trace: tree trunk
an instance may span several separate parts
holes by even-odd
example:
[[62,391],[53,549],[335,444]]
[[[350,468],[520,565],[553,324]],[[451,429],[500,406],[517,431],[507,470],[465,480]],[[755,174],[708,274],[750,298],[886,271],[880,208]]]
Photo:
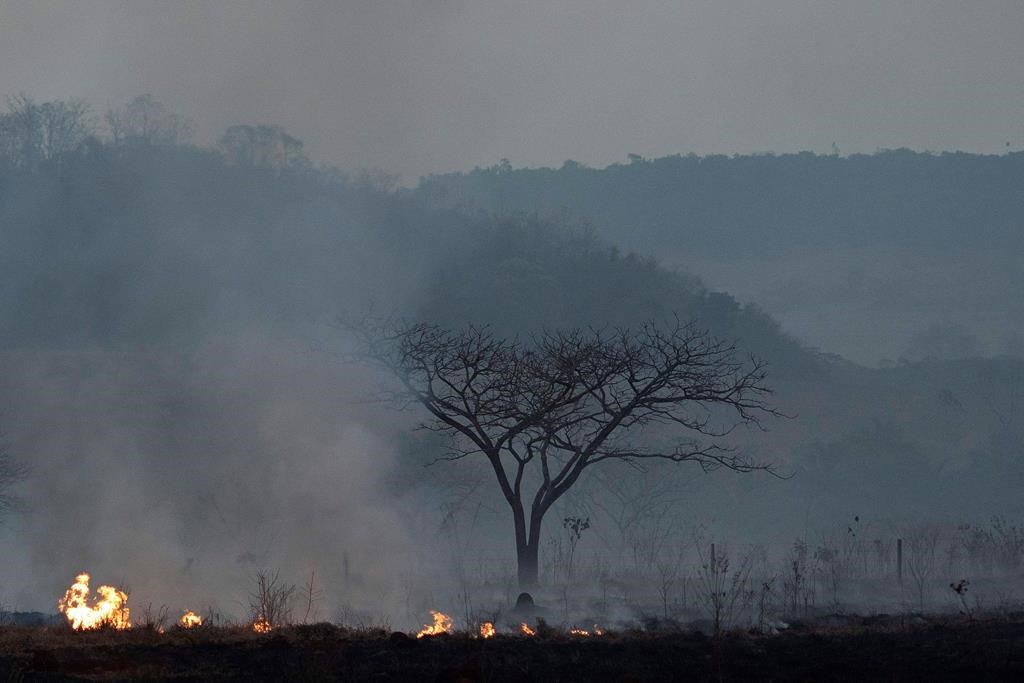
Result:
[[520,591],[527,591],[534,590],[538,584],[538,542],[530,543],[517,544],[518,580]]
[[542,519],[546,508],[539,508],[535,505],[531,515],[528,535],[526,531],[525,518],[516,516],[516,542],[519,586],[522,591],[534,590],[538,585],[539,581],[538,561]]

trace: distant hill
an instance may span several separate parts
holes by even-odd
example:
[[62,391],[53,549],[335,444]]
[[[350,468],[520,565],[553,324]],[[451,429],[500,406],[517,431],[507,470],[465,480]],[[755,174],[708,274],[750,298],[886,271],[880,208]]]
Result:
[[523,211],[543,217],[567,217],[591,225],[601,237],[670,265],[678,265],[746,301],[756,301],[804,341],[870,364],[911,354],[915,336],[935,326],[958,325],[972,330],[982,353],[1024,353],[1024,299],[1014,294],[1024,282],[1024,229],[1024,152],[997,156],[891,150],[871,155],[823,156],[810,153],[738,156],[673,156],[594,169],[569,161],[558,169],[513,169],[507,162],[487,169],[424,177],[414,193],[434,205],[502,214]]

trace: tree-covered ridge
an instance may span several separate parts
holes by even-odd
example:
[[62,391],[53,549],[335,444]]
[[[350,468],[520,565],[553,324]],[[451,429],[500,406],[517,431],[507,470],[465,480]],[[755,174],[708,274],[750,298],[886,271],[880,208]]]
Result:
[[507,161],[490,168],[423,178],[415,193],[432,204],[486,212],[523,211],[544,217],[571,217],[592,226],[598,236],[643,254],[656,254],[662,263],[681,267],[745,301],[756,301],[803,341],[870,365],[901,358],[946,357],[1024,355],[1024,300],[1012,294],[1024,279],[1024,263],[1017,256],[1024,247],[1024,154],[919,153],[902,149],[863,155],[768,154],[741,156],[674,156],[648,160],[632,157],[631,162],[597,169],[567,161],[561,168],[515,169]]
[[866,155],[767,154],[726,156],[677,155],[648,160],[634,157],[631,162],[598,169],[567,161],[561,168],[515,169],[507,163],[469,172],[426,176],[417,191],[437,202],[499,211],[524,210],[550,214],[567,209],[583,217],[608,236],[633,232],[641,242],[684,236],[689,249],[750,251],[812,245],[865,246],[880,242],[929,250],[977,245],[981,238],[1017,244],[1022,239],[1018,228],[1024,216],[1024,195],[1019,191],[1024,177],[1024,153],[981,155],[962,153],[921,153],[899,148]]

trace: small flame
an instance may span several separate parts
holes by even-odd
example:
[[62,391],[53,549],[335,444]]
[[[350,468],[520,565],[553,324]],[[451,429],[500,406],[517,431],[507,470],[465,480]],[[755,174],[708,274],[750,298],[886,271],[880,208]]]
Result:
[[417,640],[426,636],[434,636],[452,632],[453,628],[453,622],[451,617],[435,610],[430,610],[434,621],[433,625],[426,625],[416,634]]
[[96,592],[101,596],[92,607],[88,603],[90,574],[82,573],[76,577],[76,582],[66,591],[65,595],[58,603],[58,608],[66,617],[74,630],[92,630],[107,626],[120,630],[131,628],[129,608],[127,606],[127,593],[110,586],[100,586]]
[[604,631],[596,624],[595,623],[593,631],[594,635],[599,636],[600,636],[604,635]]
[[188,629],[198,627],[202,625],[203,621],[201,616],[190,610],[185,612],[179,620],[178,625],[182,628]]
[[264,618],[261,618],[256,620],[253,624],[253,630],[257,633],[265,634],[271,632],[273,628],[270,622]]
[[496,633],[495,627],[492,622],[485,622],[480,625],[479,630],[480,637],[486,639],[493,637]]
[[521,623],[519,628],[522,635],[529,636],[535,636],[535,631],[529,627],[526,623]]
[[578,636],[583,637],[588,637],[592,634],[586,630],[579,628],[572,628],[569,632],[570,635]]

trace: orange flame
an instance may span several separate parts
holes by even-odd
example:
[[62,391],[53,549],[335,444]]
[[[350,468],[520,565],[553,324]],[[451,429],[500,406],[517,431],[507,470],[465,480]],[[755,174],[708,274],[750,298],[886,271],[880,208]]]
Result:
[[101,597],[90,607],[88,603],[90,575],[83,573],[76,577],[76,582],[66,591],[65,595],[58,603],[58,610],[65,615],[74,630],[92,630],[107,626],[120,630],[131,628],[129,608],[127,606],[127,593],[110,586],[100,586],[96,591]]
[[592,634],[586,630],[579,628],[572,628],[569,632],[570,635],[585,637],[588,637]]
[[594,625],[594,629],[593,631],[595,636],[600,636],[604,635],[604,631],[596,624]]
[[486,639],[493,637],[496,633],[495,627],[492,622],[485,622],[480,625],[479,630],[480,637]]
[[529,636],[535,636],[535,631],[529,627],[526,623],[521,623],[519,628],[522,635]]
[[453,628],[453,622],[451,617],[435,610],[430,610],[434,621],[433,625],[426,625],[415,635],[418,639],[427,636],[434,636],[452,632]]
[[203,621],[201,616],[190,610],[185,612],[179,620],[178,625],[182,628],[188,629],[198,627],[202,625]]
[[261,618],[256,620],[253,624],[253,630],[257,633],[265,634],[271,632],[273,628],[270,622],[264,618]]

